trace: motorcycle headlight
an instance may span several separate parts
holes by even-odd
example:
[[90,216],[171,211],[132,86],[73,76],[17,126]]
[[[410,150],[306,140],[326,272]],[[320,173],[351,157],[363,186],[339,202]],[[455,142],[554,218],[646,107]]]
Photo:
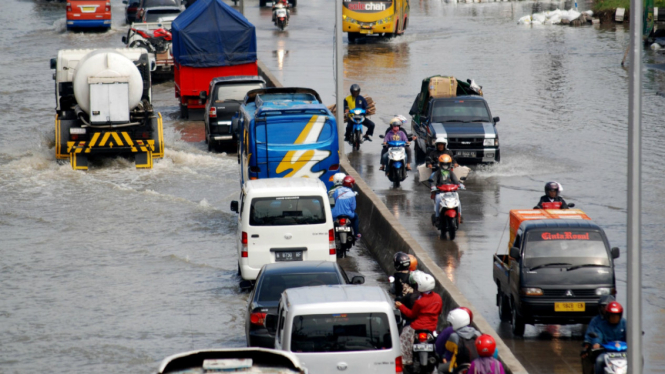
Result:
[[484,139],[483,145],[486,146],[497,146],[499,145],[498,138],[486,138],[488,139]]

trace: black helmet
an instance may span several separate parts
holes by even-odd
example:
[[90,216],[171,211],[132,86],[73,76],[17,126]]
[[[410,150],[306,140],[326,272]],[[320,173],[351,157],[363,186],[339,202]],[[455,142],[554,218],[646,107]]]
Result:
[[350,88],[350,92],[353,93],[355,92],[360,93],[361,89],[359,85],[357,84],[353,84]]
[[559,190],[559,184],[556,182],[547,182],[544,189],[545,190],[545,194],[548,194],[549,191],[556,191],[556,192],[558,196]]
[[409,270],[410,264],[411,261],[409,256],[405,253],[401,252],[397,252],[394,256],[394,266],[397,272],[398,271]]

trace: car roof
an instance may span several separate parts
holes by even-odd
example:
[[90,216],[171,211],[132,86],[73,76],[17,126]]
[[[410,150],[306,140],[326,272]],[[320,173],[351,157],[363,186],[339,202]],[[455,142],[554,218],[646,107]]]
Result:
[[284,291],[283,296],[288,302],[289,307],[294,306],[318,304],[331,304],[348,303],[366,304],[375,303],[390,303],[391,301],[385,290],[377,286],[341,285],[329,285],[325,286],[311,286],[288,289]]
[[172,5],[176,6],[180,5],[178,0],[144,0],[140,3],[142,3],[144,7],[150,7],[166,5],[172,4]]
[[284,191],[276,191],[276,189],[283,189],[288,191],[288,196],[292,196],[304,192],[310,193],[317,190],[324,190],[319,192],[327,193],[324,183],[319,179],[293,177],[295,178],[269,178],[254,180],[249,180],[245,182],[243,189],[246,194],[254,194],[267,193],[277,196]]
[[286,262],[266,264],[262,272],[263,276],[270,274],[308,273],[337,273],[336,263],[328,261],[300,261],[296,262]]
[[434,97],[431,99],[438,100],[451,100],[449,101],[458,100],[472,100],[485,101],[483,97],[478,95],[458,95],[460,96],[442,97]]
[[223,77],[218,77],[214,78],[211,82],[213,85],[217,83],[228,82],[242,82],[247,81],[248,83],[261,82],[265,84],[266,83],[264,79],[262,77],[258,76],[227,76]]
[[572,229],[601,230],[601,228],[590,220],[576,219],[546,219],[544,220],[530,220],[522,222],[520,229],[527,231],[537,229]]

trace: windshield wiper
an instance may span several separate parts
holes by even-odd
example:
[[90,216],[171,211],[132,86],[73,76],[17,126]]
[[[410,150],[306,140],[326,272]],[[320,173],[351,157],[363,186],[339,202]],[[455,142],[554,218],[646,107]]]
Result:
[[448,120],[442,121],[445,123],[456,122],[463,123],[467,123],[467,121],[465,121],[457,119],[451,119],[453,120]]
[[471,121],[472,122],[491,122],[485,119],[476,119]]
[[547,263],[545,264],[539,265],[532,268],[529,268],[530,271],[546,267],[553,266],[562,266],[573,265],[569,263]]
[[573,266],[567,269],[568,271],[575,270],[580,268],[589,267],[609,267],[608,265],[592,264],[582,264],[584,265],[579,265]]

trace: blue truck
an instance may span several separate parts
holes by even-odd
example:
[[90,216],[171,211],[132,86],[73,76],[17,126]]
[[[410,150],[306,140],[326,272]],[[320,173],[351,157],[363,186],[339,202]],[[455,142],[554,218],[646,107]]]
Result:
[[303,177],[321,179],[329,189],[332,185],[332,176],[339,171],[339,147],[337,125],[334,115],[324,106],[318,93],[312,89],[292,87],[254,89],[248,92],[231,126],[236,129],[239,141],[238,159],[241,166],[241,186],[247,180],[269,178]]

